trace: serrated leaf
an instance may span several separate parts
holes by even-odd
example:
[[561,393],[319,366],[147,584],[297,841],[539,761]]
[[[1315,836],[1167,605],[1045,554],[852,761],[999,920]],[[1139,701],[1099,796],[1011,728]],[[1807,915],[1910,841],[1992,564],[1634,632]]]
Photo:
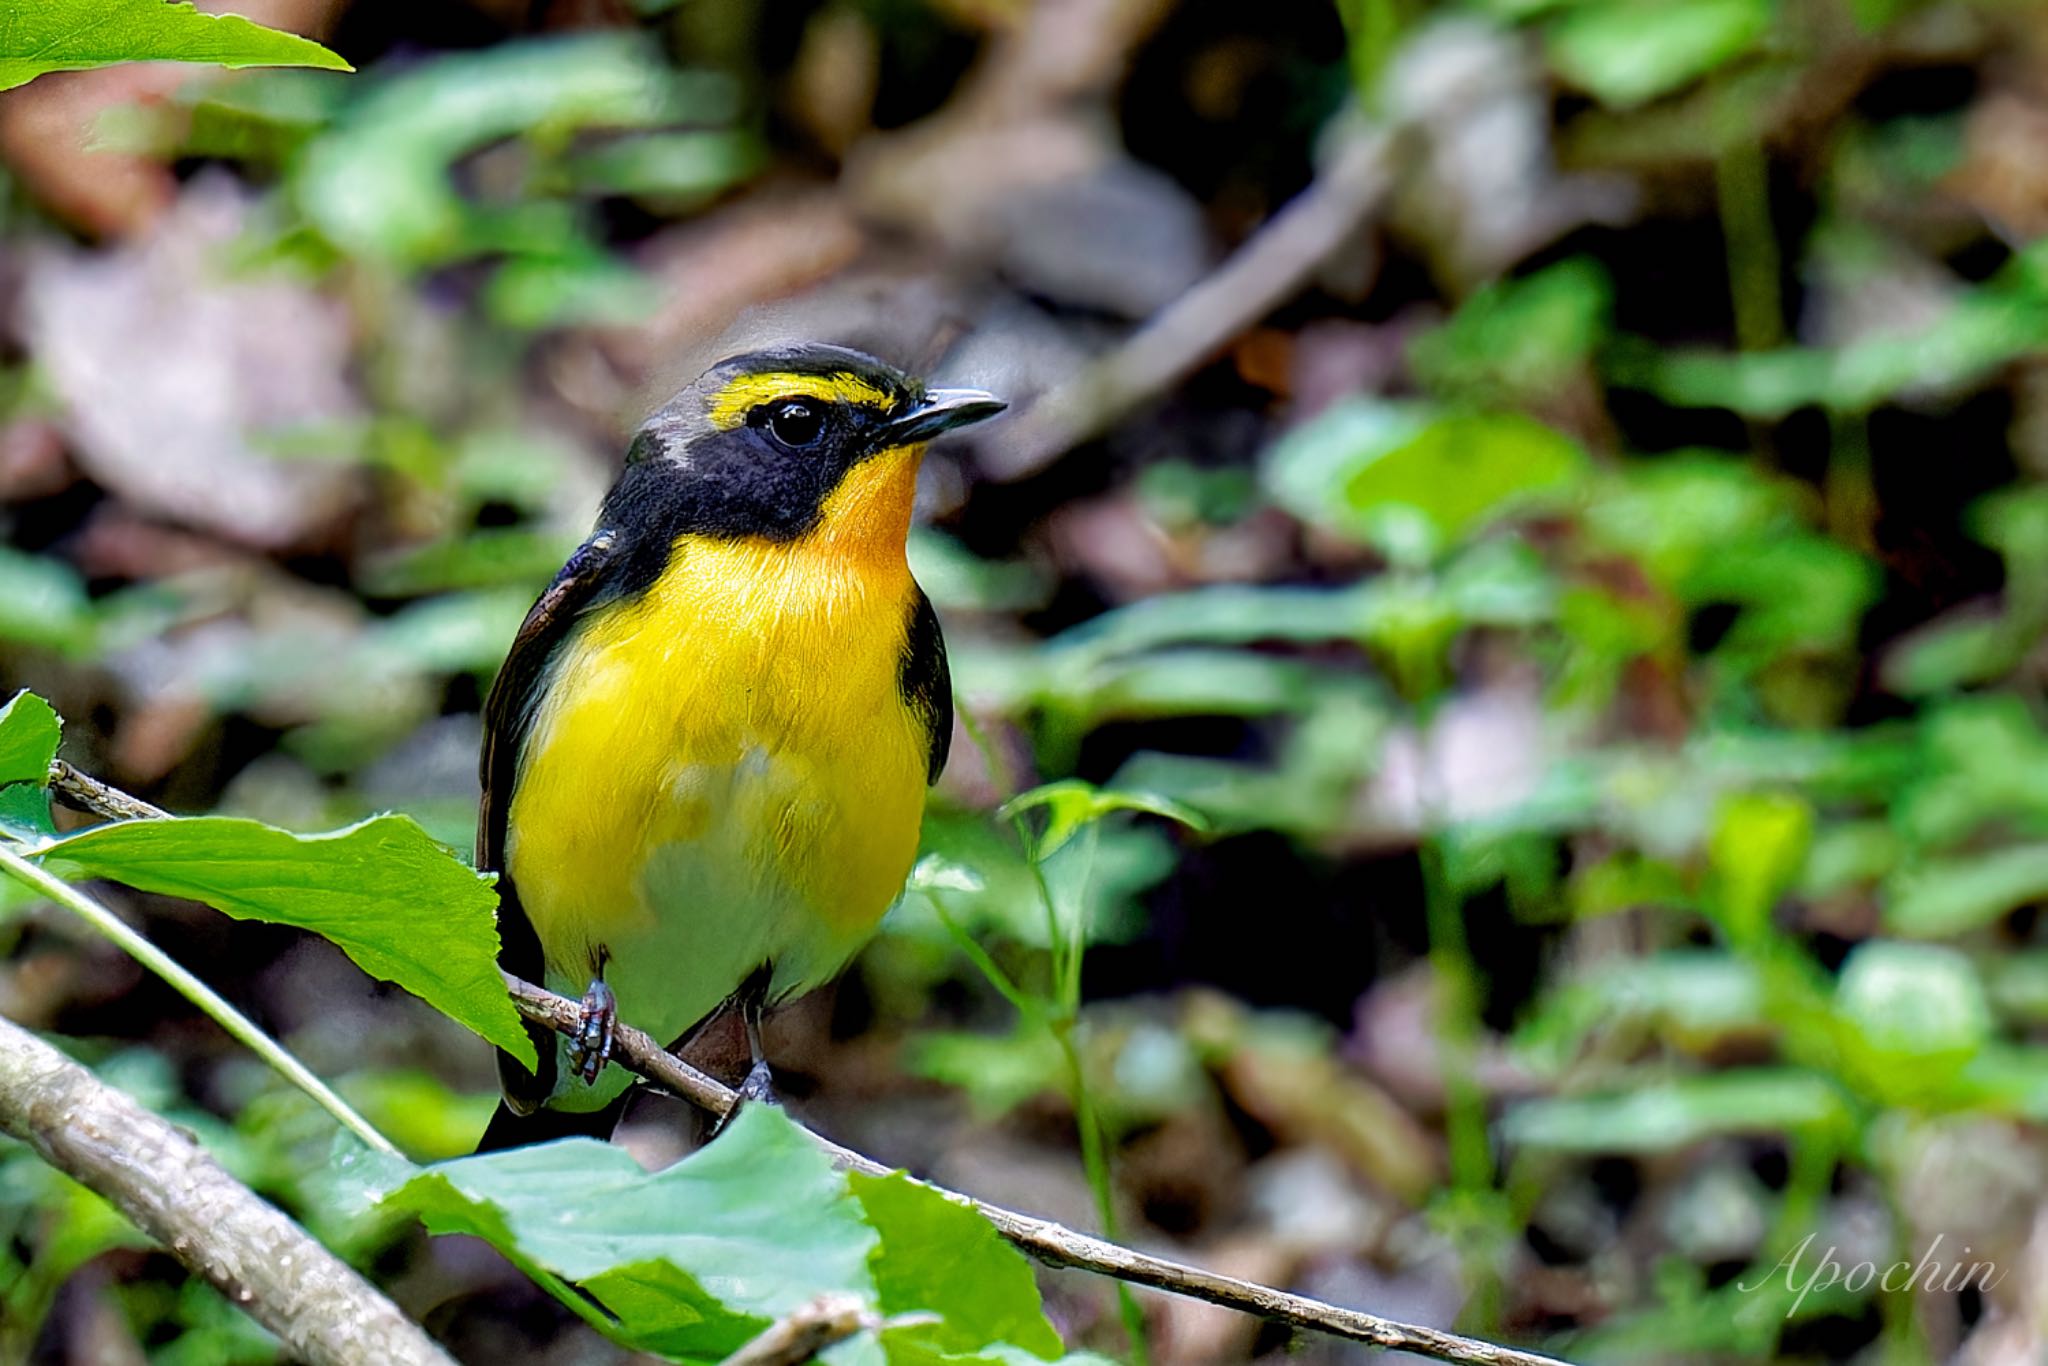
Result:
[[[879,1242],[841,1174],[796,1126],[774,1107],[749,1106],[714,1143],[663,1171],[646,1173],[623,1149],[589,1140],[567,1140],[450,1162],[421,1172],[382,1196],[383,1206],[415,1211],[435,1233],[467,1233],[484,1238],[516,1261],[578,1286],[616,1315],[615,1335],[634,1345],[685,1360],[719,1360],[772,1321],[828,1290],[873,1297],[868,1263]],[[575,1291],[556,1287],[572,1307],[582,1308]]]
[[942,1311],[944,1321],[930,1327],[928,1342],[946,1352],[965,1353],[1008,1342],[1050,1360],[1062,1351],[1061,1339],[1045,1315],[1032,1266],[971,1205],[898,1172],[878,1177],[853,1172],[847,1181],[881,1240],[869,1262],[882,1313],[889,1315]]
[[396,983],[532,1066],[533,1047],[505,991],[497,966],[496,896],[490,885],[407,816],[385,815],[327,834],[300,835],[239,817],[204,817],[124,822],[100,826],[48,845],[40,855],[52,870],[70,879],[107,878],[150,892],[200,900],[233,917],[297,926],[327,937],[370,975]]
[[204,63],[236,68],[252,66],[306,66],[337,70],[353,69],[341,57],[309,39],[258,25],[238,16],[201,14],[190,3],[168,3],[164,0],[35,0],[0,7],[0,90],[18,86],[46,72],[83,69],[123,62],[165,60]]
[[13,697],[0,712],[0,784],[28,782],[40,785],[46,782],[61,739],[61,720],[47,701],[34,693],[24,690]]

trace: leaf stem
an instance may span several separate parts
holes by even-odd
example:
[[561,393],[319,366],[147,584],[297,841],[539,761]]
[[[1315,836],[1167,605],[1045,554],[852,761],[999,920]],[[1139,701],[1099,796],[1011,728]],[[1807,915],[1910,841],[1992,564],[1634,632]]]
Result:
[[[1064,921],[1045,869],[1045,858],[1020,814],[1017,827],[1046,914],[1053,960],[1054,1001],[1047,1023],[1065,1058],[1085,1172],[1105,1237],[1114,1242],[1119,1238],[1106,1135],[1086,1080],[1075,1035],[1080,1026],[1081,962],[1087,939],[1088,894],[1099,837],[1099,821],[1091,819],[1080,836],[1076,877],[1072,879],[1074,915]],[[1117,1282],[1119,1313],[1126,1331],[1133,1366],[1147,1366],[1149,1349],[1143,1315],[1127,1283]]]
[[0,871],[81,917],[221,1026],[229,1035],[256,1053],[374,1150],[401,1157],[400,1150],[292,1054],[218,994],[107,908],[7,845],[0,842]]
[[[1108,1160],[1106,1136],[1082,1069],[1080,1054],[1074,1038],[1077,1021],[1069,1017],[1053,1029],[1067,1064],[1085,1172],[1105,1238],[1112,1242],[1120,1241]],[[1119,1280],[1116,1286],[1120,1315],[1129,1342],[1132,1366],[1146,1366],[1150,1355],[1143,1315],[1127,1283]]]
[[1028,1020],[1042,1020],[1045,1011],[1042,1003],[1025,992],[994,959],[992,955],[962,927],[945,907],[941,896],[935,891],[927,891],[927,898],[933,909],[959,948],[998,992]]

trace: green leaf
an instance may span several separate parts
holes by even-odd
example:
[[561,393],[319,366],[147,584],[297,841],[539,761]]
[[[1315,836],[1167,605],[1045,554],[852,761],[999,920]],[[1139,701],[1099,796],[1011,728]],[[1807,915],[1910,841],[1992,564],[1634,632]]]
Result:
[[1989,1006],[1973,965],[1961,953],[1941,946],[1879,941],[1860,944],[1842,965],[1837,991],[1837,1011],[1856,1027],[1873,1048],[1897,1062],[1976,1050],[1991,1033]]
[[[47,788],[25,782],[0,786],[0,834],[32,843],[52,838],[56,835]],[[21,899],[34,900],[36,895],[12,879],[6,879],[8,891],[0,892],[0,907]]]
[[879,1358],[872,1338],[843,1361],[886,1361],[894,1366],[1096,1360],[1061,1356],[1061,1341],[1044,1314],[1032,1269],[970,1205],[899,1173],[876,1177],[839,1173],[811,1138],[774,1107],[748,1106],[710,1145],[658,1173],[645,1171],[619,1147],[569,1139],[420,1169],[396,1163],[365,1192],[385,1209],[416,1212],[434,1234],[465,1233],[486,1239],[583,1317],[629,1346],[690,1362],[718,1362],[769,1323],[827,1292],[848,1293],[891,1318],[936,1316],[938,1322],[899,1323],[884,1331]]
[[1787,348],[1736,355],[1642,347],[1617,357],[1612,379],[1618,384],[1646,389],[1679,406],[1726,407],[1749,417],[1776,421],[1800,406],[1817,405],[1845,412],[1865,411],[1901,393],[1927,397],[1957,391],[1992,370],[2048,343],[2048,305],[2022,288],[2000,280],[1964,295],[1940,317],[1914,329],[1876,335],[1836,348]]
[[1737,1037],[1772,1034],[1763,981],[1754,963],[1728,953],[1688,950],[1620,961],[1553,992],[1515,1034],[1517,1054],[1551,1074],[1568,1068],[1595,1033],[1644,1031],[1690,1053],[1706,1055]]
[[70,879],[107,878],[147,891],[199,900],[233,917],[297,926],[325,936],[372,976],[398,984],[532,1067],[536,1055],[497,971],[496,896],[490,885],[407,817],[386,814],[329,834],[299,835],[239,817],[205,817],[125,822],[100,826],[48,845],[40,855],[52,870]]
[[1434,392],[1449,400],[1506,406],[1549,401],[1576,378],[1585,377],[1592,354],[1606,337],[1613,291],[1603,269],[1590,258],[1574,258],[1521,279],[1491,283],[1468,298],[1444,326],[1419,337],[1410,345],[1409,358],[1418,378]]
[[1626,109],[1680,88],[1749,50],[1769,30],[1772,0],[1615,0],[1573,7],[1551,24],[1547,33],[1550,59],[1560,75],[1612,108]]
[[[578,1286],[617,1318],[614,1335],[637,1347],[685,1359],[717,1361],[772,1321],[828,1290],[873,1296],[869,1267],[879,1242],[842,1176],[798,1128],[773,1106],[747,1106],[715,1142],[663,1171],[647,1173],[621,1148],[588,1140],[562,1141],[449,1162],[416,1175],[382,1197],[384,1206],[415,1211],[434,1233],[465,1233],[484,1238],[518,1264]],[[549,1287],[580,1312],[585,1308],[580,1294],[557,1283]]]
[[898,1172],[881,1177],[852,1173],[847,1180],[881,1240],[869,1260],[881,1310],[888,1315],[940,1311],[944,1321],[929,1332],[930,1344],[950,1353],[975,1352],[999,1343],[1013,1344],[1047,1359],[1059,1356],[1063,1343],[1045,1315],[1031,1264],[967,1203]]
[[1886,882],[1884,924],[1896,933],[1917,938],[1946,938],[1988,925],[2024,905],[2048,897],[2048,844],[2035,843],[1950,858],[1921,860],[1900,869]]
[[1020,1017],[1008,1034],[996,1035],[962,1031],[929,1031],[912,1038],[905,1065],[913,1074],[958,1087],[967,1094],[978,1116],[995,1119],[1040,1095],[1060,1092],[1068,1078],[1066,1057],[1057,1038],[1041,1022]]
[[40,785],[46,782],[61,738],[61,721],[49,703],[38,695],[24,690],[13,697],[0,712],[0,784],[28,782]]
[[1208,828],[1201,814],[1167,797],[1149,792],[1101,789],[1078,779],[1067,779],[1037,787],[1009,800],[997,811],[998,819],[1011,820],[1026,812],[1043,808],[1047,813],[1047,822],[1035,842],[1035,857],[1044,859],[1059,851],[1081,828],[1122,810],[1162,816],[1199,832]]
[[1335,405],[1282,440],[1267,458],[1267,480],[1276,500],[1303,519],[1354,535],[1407,562],[1427,560],[1502,517],[1569,492],[1586,472],[1585,456],[1573,440],[1520,414],[1441,413],[1428,405],[1356,399]]
[[[886,919],[885,932],[952,953],[953,938],[934,909],[934,898],[941,898],[957,925],[971,935],[995,934],[1027,946],[1049,947],[1044,913],[1032,867],[1011,840],[981,812],[957,812],[935,804],[924,821],[923,848],[943,861],[927,869],[925,885],[913,885]],[[1109,826],[1103,830],[1092,877],[1080,894],[1086,899],[1082,919],[1093,942],[1126,942],[1142,925],[1133,905],[1137,895],[1171,871],[1175,856],[1157,828]]]
[[1722,802],[1708,848],[1717,893],[1710,903],[1736,946],[1755,945],[1767,931],[1776,902],[1797,880],[1811,846],[1814,820],[1812,808],[1801,798],[1779,794],[1740,794]]
[[694,200],[715,194],[756,173],[763,161],[762,149],[748,138],[729,131],[701,129],[621,138],[573,158],[565,169],[579,192],[628,196],[659,201]]
[[0,639],[53,650],[69,656],[89,656],[99,639],[99,623],[81,577],[67,563],[49,556],[28,554],[0,545]]
[[582,236],[568,205],[529,198],[493,205],[473,204],[458,193],[449,169],[464,156],[499,140],[523,134],[536,144],[565,145],[572,133],[585,128],[642,128],[687,119],[729,119],[734,98],[730,81],[703,75],[679,77],[654,44],[639,35],[614,31],[509,43],[473,53],[439,56],[382,79],[342,117],[335,128],[309,145],[290,178],[298,204],[326,238],[349,253],[407,268],[429,266],[493,251],[554,256],[573,249]]
[[1841,1050],[1845,1073],[1872,1095],[1890,1104],[1928,1104],[1953,1095],[1958,1071],[1972,1060],[1992,1035],[1992,1013],[1981,982],[1971,962],[1957,951],[1933,945],[1870,941],[1853,951],[1843,965],[1836,990],[1835,1013],[1844,1026]]
[[47,72],[90,68],[122,62],[165,60],[206,63],[236,68],[254,66],[306,66],[337,70],[352,70],[339,56],[311,40],[260,26],[238,16],[200,14],[191,4],[149,0],[17,0],[0,8],[0,90],[15,87]]
[[1717,1135],[1845,1130],[1851,1119],[1841,1090],[1819,1074],[1786,1068],[1760,1068],[1645,1082],[1613,1095],[1539,1099],[1511,1109],[1502,1122],[1507,1138],[1522,1147],[1556,1152],[1645,1154],[1668,1152]]

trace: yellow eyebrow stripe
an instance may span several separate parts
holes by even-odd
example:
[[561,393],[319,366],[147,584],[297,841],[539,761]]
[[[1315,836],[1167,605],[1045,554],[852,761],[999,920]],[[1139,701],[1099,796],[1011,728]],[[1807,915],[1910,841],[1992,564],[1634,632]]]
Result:
[[728,383],[710,399],[707,416],[715,429],[728,431],[741,425],[750,411],[763,403],[783,398],[805,398],[885,410],[894,405],[894,395],[851,373],[824,374],[785,372],[771,372],[739,376]]

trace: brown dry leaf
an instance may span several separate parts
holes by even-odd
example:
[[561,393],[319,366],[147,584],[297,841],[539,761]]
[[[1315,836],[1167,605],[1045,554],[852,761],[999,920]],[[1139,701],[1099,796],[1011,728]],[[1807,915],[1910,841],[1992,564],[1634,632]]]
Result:
[[828,152],[842,154],[869,129],[880,76],[880,45],[871,23],[850,6],[834,5],[819,11],[806,23],[798,54],[789,78],[789,102],[795,120]]
[[193,76],[192,69],[174,64],[142,64],[47,75],[0,96],[0,157],[36,200],[62,221],[96,238],[130,238],[159,220],[176,196],[177,183],[169,168],[136,154],[92,148],[100,116],[110,109],[131,104],[160,102]]
[[66,457],[61,429],[45,419],[24,417],[0,426],[0,503],[28,501],[54,495],[69,487],[77,475]]
[[1223,1086],[1239,1106],[1285,1142],[1323,1145],[1374,1183],[1410,1205],[1423,1200],[1441,1176],[1441,1159],[1436,1142],[1386,1090],[1348,1068],[1334,1053],[1330,1042],[1292,1030],[1261,1027],[1258,1019],[1218,994],[1202,992],[1190,996],[1183,1028],[1212,1057]]
[[[1262,1325],[1258,1319],[1237,1311],[1190,1298],[1163,1296],[1147,1301],[1148,1317],[1157,1338],[1152,1345],[1160,1361],[1189,1363],[1242,1361],[1248,1357]],[[1203,1246],[1194,1258],[1204,1269],[1265,1285],[1286,1285],[1297,1261],[1291,1250],[1262,1236],[1247,1235]]]
[[614,365],[639,380],[659,368],[663,375],[649,390],[665,386],[654,401],[659,402],[694,377],[696,371],[675,379],[690,362],[676,357],[695,355],[726,331],[748,309],[813,286],[850,264],[865,247],[865,236],[835,191],[779,188],[756,194],[661,237],[641,263],[656,280],[664,308],[642,326],[605,333],[602,346]]
[[227,179],[209,177],[192,183],[175,208],[145,239],[107,252],[46,251],[29,258],[24,289],[24,332],[67,410],[65,423],[81,466],[102,486],[142,511],[263,549],[298,547],[331,530],[357,501],[358,475],[348,465],[273,457],[259,447],[265,433],[349,421],[360,413],[348,383],[350,323],[340,306],[300,283],[276,276],[231,278],[219,258],[242,230],[246,202]]
[[1965,132],[1963,159],[1944,181],[1944,187],[2001,228],[2012,240],[2027,241],[2048,233],[2048,160],[2042,153],[2048,142],[2048,102],[2013,90],[1991,93],[1971,105]]

